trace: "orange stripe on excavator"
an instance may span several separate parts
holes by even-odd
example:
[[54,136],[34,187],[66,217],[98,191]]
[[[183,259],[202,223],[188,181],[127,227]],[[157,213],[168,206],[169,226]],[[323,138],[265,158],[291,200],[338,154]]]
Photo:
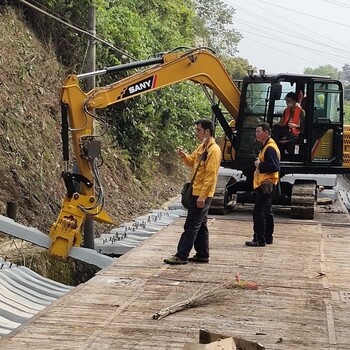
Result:
[[313,159],[315,154],[316,153],[321,142],[321,138],[319,138],[315,143],[312,149],[311,154],[311,159]]
[[152,87],[152,89],[156,87],[157,77],[156,73],[154,76]]

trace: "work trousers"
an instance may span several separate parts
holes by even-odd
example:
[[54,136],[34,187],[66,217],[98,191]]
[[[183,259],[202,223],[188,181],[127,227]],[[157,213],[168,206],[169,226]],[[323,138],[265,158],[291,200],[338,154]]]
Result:
[[256,189],[255,205],[253,212],[253,225],[254,235],[252,239],[260,243],[272,242],[274,229],[274,218],[272,208],[272,202],[274,191],[272,193],[268,194],[263,193],[260,187]]
[[187,216],[184,226],[184,231],[181,236],[178,244],[176,256],[183,260],[187,260],[189,256],[191,250],[194,246],[197,257],[205,258],[209,258],[209,233],[207,225],[207,217],[212,198],[207,198],[205,202],[205,208],[197,208],[196,203],[198,196],[193,196],[192,194],[191,198]]

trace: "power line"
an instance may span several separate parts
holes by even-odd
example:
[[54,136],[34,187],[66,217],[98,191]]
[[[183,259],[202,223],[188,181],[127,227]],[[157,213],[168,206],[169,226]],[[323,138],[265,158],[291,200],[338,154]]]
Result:
[[324,51],[318,49],[314,49],[310,47],[302,45],[299,44],[274,35],[272,35],[268,33],[264,36],[264,31],[260,30],[259,33],[248,31],[250,30],[244,29],[238,29],[242,32],[246,31],[244,32],[258,36],[264,37],[268,39],[277,41],[282,43],[285,44],[291,45],[295,47],[300,48],[317,53],[319,53],[325,56],[328,56],[330,59],[338,61],[338,63],[343,63],[343,61],[336,60],[339,59],[348,59],[348,56],[345,56],[334,54]]
[[[336,60],[338,59],[336,58],[345,60],[349,58],[350,51],[346,51],[345,53],[349,54],[345,56],[339,54],[331,53],[322,50],[316,49],[314,49],[308,46],[301,45],[300,43],[296,43],[289,40],[289,41],[284,38],[279,37],[273,34],[267,33],[267,35],[266,35],[261,34],[265,31],[261,30],[261,28],[267,28],[263,26],[259,26],[259,33],[250,32],[249,30],[243,29],[239,29],[242,33],[242,31],[246,31],[246,32],[257,36],[261,36],[266,38],[287,44],[310,51],[317,53],[321,53],[322,55],[327,56],[331,59],[335,60],[339,63],[345,63],[342,61]],[[236,19],[237,23],[238,22],[244,23],[244,25],[249,25],[247,21],[238,20]],[[318,44],[321,45],[323,44]]]
[[[282,28],[284,28],[288,31],[288,35],[291,32],[297,33],[299,37],[303,40],[307,40],[307,38],[311,41],[315,43],[317,43],[318,42],[311,37],[306,35],[305,36],[305,32],[302,34],[294,29],[285,27],[280,25],[275,22],[272,22]],[[270,10],[265,10],[267,9],[253,2],[254,1],[247,0],[245,1],[249,3],[256,7],[258,7],[269,14],[269,16],[272,14],[276,16],[277,18],[286,20],[286,23],[288,23],[290,19],[275,13]],[[302,25],[298,24],[298,28],[302,28],[308,33],[313,33],[319,36],[319,32],[314,31],[311,29]],[[334,40],[334,38],[329,38],[322,34],[322,38],[328,40],[333,43],[336,43],[343,47],[345,46],[344,43],[340,43]],[[326,44],[323,42],[319,42],[318,41],[319,45],[326,46],[333,48],[339,51],[350,52],[345,50],[337,48],[333,46]],[[266,19],[260,16],[258,16],[255,15],[255,17],[262,19],[265,23]],[[245,12],[249,12],[247,10],[241,9]],[[271,23],[271,19],[269,22]],[[276,30],[275,28],[272,30]]]
[[333,0],[324,0],[322,1],[327,2],[341,7],[346,8],[350,8],[350,5],[348,4],[343,3],[339,1]]
[[298,56],[294,54],[280,49],[273,46],[269,45],[264,42],[259,41],[251,38],[252,37],[248,37],[250,36],[244,38],[248,38],[247,39],[262,45],[270,48],[274,50],[279,51],[283,53],[288,54],[290,56],[295,57],[303,61],[306,61],[311,63],[315,63],[316,62],[306,59],[308,58]]
[[[343,58],[343,56],[335,55],[331,56],[331,54],[326,52],[310,48],[311,47],[308,47],[296,44],[292,42],[289,42],[285,40],[279,39],[281,38],[276,38],[262,34],[255,33],[245,30],[243,30],[244,31],[245,31],[250,34],[262,37],[280,42],[283,42],[290,45],[300,47],[298,48],[303,48],[309,51],[311,51],[317,53],[322,53],[322,54],[327,56],[328,54],[328,58],[338,62],[339,63],[344,63],[344,61],[341,61],[335,58],[336,57]],[[288,55],[291,55],[291,53],[288,53]],[[243,31],[242,30],[241,28],[240,31]]]
[[95,35],[68,23],[68,22],[64,21],[57,17],[53,15],[24,0],[18,0],[22,3],[49,17],[73,29],[78,32],[82,33],[106,45],[123,55],[129,57],[131,60],[136,61],[136,59],[127,53],[116,47],[112,45],[105,40],[101,39]]
[[304,13],[300,11],[295,10],[290,8],[284,7],[276,4],[272,4],[268,2],[262,0],[258,0],[262,3],[264,3],[268,5],[273,6],[286,10],[301,14],[305,16],[311,17],[317,19],[331,23],[332,23],[345,27],[350,28],[350,25],[334,21],[324,18],[316,16],[309,14]]
[[[287,34],[289,38],[291,36],[289,32],[283,31],[273,28],[273,29],[260,25],[244,20],[236,19],[234,20],[237,22],[253,28],[252,29],[260,30],[258,31],[261,32],[261,28],[265,28],[269,31],[277,32],[283,34]],[[328,47],[337,51],[350,55],[350,51],[346,50],[339,49],[335,47],[312,39],[308,39],[298,35],[293,35],[292,37],[294,38],[298,38],[301,40],[313,43],[320,46],[324,47]],[[302,47],[297,43],[293,44],[297,47]],[[284,39],[278,38],[282,41],[286,41]],[[343,56],[338,56],[341,57],[345,57]]]
[[[254,32],[238,27],[243,34],[248,33],[257,36],[261,36],[265,33],[267,34],[266,38],[285,44],[291,45],[297,48],[309,51],[321,57],[327,57],[338,64],[344,64],[350,57],[350,51],[344,47],[344,43],[340,44],[342,48],[333,46],[336,42],[322,35],[322,40],[327,39],[334,44],[330,45],[323,41],[315,40],[306,34],[313,31],[310,29],[298,24],[296,28],[306,28],[303,34],[291,28],[286,27],[277,23],[273,19],[271,15],[275,15],[285,23],[289,23],[291,18],[284,17],[264,7],[260,6],[253,1],[247,0],[245,3],[249,3],[254,6],[254,11],[247,10],[233,4],[237,8],[236,15],[237,15],[239,11],[246,13],[251,17],[259,19],[253,23],[246,20],[233,19],[245,27],[249,27],[254,30]],[[257,13],[264,13],[256,9],[258,7],[269,14],[268,21],[266,17],[259,16]],[[280,51],[300,59],[300,57],[290,53],[283,51],[275,47],[269,46],[275,50]],[[307,44],[308,46],[300,44],[300,42],[293,42],[293,37]],[[257,24],[261,21],[265,24],[270,24],[273,28]],[[276,32],[287,36],[287,38],[276,35]],[[309,43],[310,43],[320,46],[318,47],[312,48]],[[307,53],[302,60],[311,62],[312,61],[306,59]],[[319,36],[320,32],[313,32]],[[330,52],[324,51],[328,48]],[[311,63],[315,64],[315,60]]]

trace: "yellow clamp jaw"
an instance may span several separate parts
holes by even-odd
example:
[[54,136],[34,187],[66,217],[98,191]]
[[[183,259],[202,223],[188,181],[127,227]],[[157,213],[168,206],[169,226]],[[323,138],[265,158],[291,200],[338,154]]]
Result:
[[102,223],[115,224],[105,210],[100,211],[100,207],[95,208],[87,213],[80,208],[85,207],[90,207],[93,200],[93,197],[75,193],[71,198],[65,197],[63,201],[62,209],[56,222],[52,225],[48,236],[51,238],[51,243],[49,249],[49,254],[60,260],[66,261],[73,246],[79,247],[82,242],[82,230],[85,220],[88,215],[94,220]]

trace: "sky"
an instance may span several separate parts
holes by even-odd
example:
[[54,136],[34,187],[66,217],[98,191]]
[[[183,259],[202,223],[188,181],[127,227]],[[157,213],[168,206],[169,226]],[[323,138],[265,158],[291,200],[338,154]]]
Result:
[[241,33],[243,37],[238,45],[238,56],[248,59],[249,63],[258,69],[264,69],[268,73],[288,72],[293,73],[302,73],[306,67],[314,68],[329,64],[341,70],[345,63],[350,64],[350,0],[344,0],[222,0],[228,5],[233,7],[236,11],[233,17],[233,28]]

